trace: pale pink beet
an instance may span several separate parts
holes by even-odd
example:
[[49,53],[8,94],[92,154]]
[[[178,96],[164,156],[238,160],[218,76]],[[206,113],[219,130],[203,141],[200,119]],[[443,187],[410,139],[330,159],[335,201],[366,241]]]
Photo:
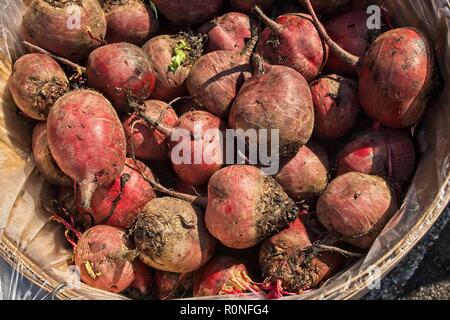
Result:
[[74,258],[76,266],[80,269],[81,280],[89,286],[116,293],[121,292],[130,286],[134,279],[133,263],[127,257],[129,250],[129,246],[126,233],[118,229],[108,226],[96,226],[86,231],[80,239],[74,252]]
[[153,293],[154,287],[154,271],[138,259],[134,261],[133,260],[134,278],[133,282],[129,285],[129,291],[132,297],[139,299],[144,299],[148,297]]
[[192,296],[192,283],[193,273],[175,273],[156,270],[155,275],[155,292],[158,299],[160,300],[177,299]]
[[8,88],[18,108],[27,116],[36,120],[46,120],[48,114],[54,102],[68,90],[69,86],[68,80],[64,72],[57,62],[48,56],[36,53],[24,55],[15,62],[11,75],[8,81]]
[[103,46],[95,50],[90,54],[87,65],[86,70],[89,85],[102,93],[108,98],[119,113],[124,111],[131,101],[143,101],[149,97],[152,92],[155,85],[155,76],[153,72],[149,61],[145,53],[137,46],[127,43],[122,42]]
[[161,14],[170,21],[176,24],[183,25],[193,25],[205,22],[213,18],[220,10],[223,4],[223,0],[192,0],[188,1],[182,0],[153,0],[154,3]]
[[264,11],[269,11],[273,5],[275,1],[276,0],[229,0],[230,4],[234,9],[248,14],[253,12],[255,6],[257,5],[261,7]]
[[338,156],[338,166],[337,171],[339,175],[349,172],[354,171],[372,175],[376,175],[386,177],[398,183],[405,183],[411,175],[415,167],[416,160],[415,147],[411,138],[406,134],[398,130],[390,130],[386,129],[368,132],[353,139],[343,148]]
[[360,173],[351,172],[340,176],[331,182],[319,199],[316,210],[317,216],[322,225],[329,231],[341,236],[345,241],[357,247],[364,249],[369,249],[388,221],[398,209],[396,197],[385,180],[376,176],[372,176]]
[[126,153],[126,143],[124,131],[116,112],[107,99],[97,92],[89,90],[76,90],[66,94],[55,103],[49,114],[47,122],[47,133],[50,150],[56,162],[63,172],[78,183],[81,191],[82,207],[88,209],[94,192],[99,186],[106,186],[112,183],[124,168]]
[[321,138],[333,140],[338,139],[350,132],[356,121],[360,110],[360,106],[358,94],[358,82],[336,75],[329,75],[321,77],[310,84],[311,91],[314,104],[315,116],[314,134]]
[[298,209],[282,188],[272,177],[266,176],[256,167],[241,165],[236,165],[222,169],[213,175],[208,186],[208,203],[205,216],[205,223],[210,233],[224,245],[231,248],[238,249],[250,248],[288,225],[297,215]]
[[[160,161],[167,160],[169,153],[168,142],[166,136],[150,126],[138,115],[133,114],[125,117],[122,123],[124,128],[127,140],[127,150],[128,154],[132,155],[134,154],[137,158],[145,160]],[[174,127],[177,122],[178,117],[173,109],[167,104],[161,101],[155,100],[149,100],[144,102],[145,114],[155,119],[161,119],[162,124],[169,127]]]

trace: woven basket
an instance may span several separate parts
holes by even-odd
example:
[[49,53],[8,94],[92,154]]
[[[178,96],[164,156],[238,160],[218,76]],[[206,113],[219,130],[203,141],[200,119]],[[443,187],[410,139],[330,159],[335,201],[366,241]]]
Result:
[[[40,177],[30,153],[31,126],[17,115],[17,110],[7,88],[12,63],[22,52],[20,41],[15,32],[18,27],[25,4],[18,1],[8,1],[14,4],[0,4],[0,59],[0,255],[24,276],[43,289],[54,293],[59,299],[127,299],[122,296],[91,288],[82,284],[80,288],[67,287],[66,283],[71,252],[65,241],[62,228],[50,219],[49,215],[40,209],[41,201],[52,196],[52,190]],[[392,14],[394,23],[399,26],[415,26],[427,32],[437,52],[437,60],[444,82],[445,89],[442,94],[429,109],[415,133],[422,151],[420,163],[406,199],[401,208],[380,236],[366,257],[345,271],[331,279],[319,289],[302,296],[289,297],[289,299],[349,299],[361,297],[381,278],[399,263],[404,257],[427,232],[448,204],[450,197],[450,52],[450,9],[446,0],[389,0],[386,5]]]

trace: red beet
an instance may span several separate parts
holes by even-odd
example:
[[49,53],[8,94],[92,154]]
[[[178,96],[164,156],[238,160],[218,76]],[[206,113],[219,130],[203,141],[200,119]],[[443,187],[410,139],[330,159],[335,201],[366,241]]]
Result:
[[207,23],[197,30],[198,32],[208,35],[208,44],[205,51],[210,52],[220,50],[229,50],[241,52],[246,46],[246,42],[252,37],[252,29],[256,28],[256,21],[248,16],[238,12],[230,12]]
[[128,243],[125,232],[109,226],[96,226],[86,231],[78,242],[74,255],[75,263],[80,270],[81,280],[89,286],[116,293],[121,292],[127,288],[134,281],[134,276],[133,263],[127,259],[127,255],[129,254]]
[[194,272],[193,285],[193,291],[194,297],[246,293],[251,284],[251,280],[248,274],[247,268],[244,262],[238,259],[229,256],[217,255],[208,262],[205,266]]
[[287,225],[295,219],[298,210],[293,202],[273,178],[265,175],[258,169],[252,166],[236,165],[222,169],[213,175],[208,186],[208,203],[205,218],[205,224],[212,235],[227,247],[238,249],[250,248]]
[[68,80],[64,72],[58,64],[58,63],[48,56],[41,54],[33,53],[24,55],[15,62],[8,84],[9,89],[14,101],[21,111],[27,116],[37,120],[46,120],[48,113],[54,102],[68,90],[69,85]]
[[188,184],[181,180],[175,185],[174,190],[181,193],[190,195],[197,196],[207,195],[207,186],[205,185],[201,186],[197,186],[195,187]]
[[173,299],[184,298],[192,295],[192,273],[175,273],[156,270],[155,275],[155,289],[157,298],[161,300]]
[[149,97],[153,90],[155,83],[155,76],[151,68],[150,62],[144,52],[138,47],[134,45],[126,43],[117,43],[103,46],[93,51],[89,57],[86,71],[89,85],[103,93],[111,102],[118,112],[122,112],[131,100],[143,101]]
[[160,35],[149,40],[142,48],[147,55],[153,70],[156,76],[156,83],[151,98],[168,102],[187,93],[186,80],[194,63],[203,54],[203,38],[199,36],[195,36],[183,33],[173,35]]
[[[311,2],[315,10],[320,13],[325,15],[329,15],[335,12],[346,5],[351,1],[349,0],[311,0]],[[302,3],[302,0],[298,2]]]
[[270,9],[273,5],[275,1],[276,0],[229,0],[230,3],[233,8],[237,10],[248,14],[253,12],[255,6],[257,5],[263,9],[265,11],[269,11]]
[[126,144],[124,132],[116,112],[109,102],[101,94],[88,90],[76,90],[66,94],[55,103],[49,114],[47,122],[47,133],[50,150],[56,162],[63,172],[79,184],[81,193],[82,207],[88,209],[92,195],[99,186],[107,186],[113,182],[123,169],[126,155]]
[[328,183],[329,164],[327,154],[323,148],[316,144],[308,144],[308,146],[303,146],[294,157],[283,161],[281,168],[275,178],[276,180],[293,200],[297,202],[305,201],[310,203],[317,199],[322,192],[326,187]]
[[360,110],[360,105],[358,95],[358,82],[336,75],[329,75],[320,78],[311,83],[310,86],[314,104],[315,116],[314,134],[321,138],[334,140],[342,137],[348,133],[353,127],[357,119],[358,114]]
[[136,220],[138,215],[143,209],[149,201],[156,197],[155,193],[149,182],[144,179],[155,179],[151,170],[141,162],[127,158],[122,172],[111,185],[98,188],[92,196],[91,209],[95,224],[109,225],[121,229],[129,229]]
[[133,229],[134,240],[141,259],[144,263],[158,270],[182,273],[191,272],[198,269],[208,261],[213,255],[216,245],[216,241],[208,232],[204,224],[204,215],[202,211],[189,202],[173,198],[166,197],[155,199],[149,202],[140,215]]
[[357,247],[365,249],[369,249],[388,221],[397,210],[397,201],[395,195],[391,190],[386,181],[379,177],[359,173],[351,172],[340,176],[331,182],[319,199],[316,210],[318,219],[327,230],[332,231],[342,236],[345,241]]
[[[127,139],[127,154],[134,155],[138,158],[146,160],[160,161],[168,159],[168,152],[169,154],[167,137],[163,134],[149,126],[142,118],[134,114],[125,117],[122,123],[124,128]],[[172,127],[177,123],[178,117],[173,109],[167,104],[161,101],[153,100],[144,102],[145,114],[155,119],[162,117],[160,122],[165,126]]]
[[105,13],[107,24],[106,41],[109,43],[128,42],[139,46],[143,45],[146,41],[156,34],[159,28],[159,22],[150,6],[146,4],[141,0],[107,0],[103,5],[103,9]]
[[300,293],[305,290],[316,288],[338,271],[343,265],[344,260],[342,256],[336,252],[324,251],[315,254],[312,248],[313,242],[317,240],[315,235],[308,231],[304,224],[303,218],[297,218],[289,227],[278,234],[267,240],[262,245],[260,251],[260,266],[263,273],[264,283],[273,287],[279,291],[293,293]]
[[147,266],[139,260],[133,261],[134,277],[134,281],[130,285],[129,290],[133,298],[142,299],[149,297],[153,290],[154,274],[152,269]]
[[307,5],[322,36],[334,53],[356,70],[359,76],[359,94],[361,105],[369,116],[384,126],[395,128],[404,128],[416,124],[420,119],[428,103],[435,84],[433,80],[433,57],[430,45],[424,34],[416,28],[399,28],[385,32],[375,40],[369,48],[367,54],[362,58],[352,55],[344,50],[330,38],[316,16],[309,0],[303,0]]
[[220,10],[224,0],[192,0],[188,1],[184,0],[152,0],[161,14],[170,21],[176,24],[185,25],[189,25],[198,24],[212,19]]
[[21,27],[21,34],[24,40],[73,61],[83,61],[89,56],[90,52],[101,45],[106,33],[106,21],[105,16],[97,0],[72,0],[68,1],[46,0],[34,0],[27,9],[23,17]]
[[338,168],[337,170],[339,175],[353,171],[390,178],[395,182],[400,183],[406,182],[411,175],[415,167],[415,147],[413,142],[409,136],[399,130],[385,130],[371,131],[354,139],[347,144],[340,153],[338,157]]
[[328,55],[328,47],[322,40],[310,16],[305,14],[293,14],[283,15],[279,17],[274,21],[267,17],[261,9],[256,8],[257,13],[267,27],[262,33],[258,42],[257,51],[260,54],[272,64],[283,65],[294,69],[304,76],[308,82],[313,80],[321,71],[326,63]]
[[281,156],[295,154],[311,137],[314,125],[314,114],[312,98],[308,84],[303,77],[293,69],[281,66],[260,65],[252,78],[245,82],[235,100],[229,115],[229,127],[236,129],[241,129],[245,131],[249,129],[267,129],[271,130],[279,129],[280,151]]

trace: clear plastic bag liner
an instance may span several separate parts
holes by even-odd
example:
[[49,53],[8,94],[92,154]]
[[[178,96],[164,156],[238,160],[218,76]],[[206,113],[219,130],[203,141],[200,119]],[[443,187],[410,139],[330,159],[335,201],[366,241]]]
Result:
[[[25,5],[22,1],[4,0],[0,3],[0,255],[13,268],[7,268],[0,264],[0,298],[5,291],[14,292],[20,284],[19,278],[26,277],[39,286],[42,292],[50,292],[56,297],[66,299],[126,299],[122,296],[67,282],[71,275],[69,267],[72,253],[65,240],[62,227],[50,220],[50,216],[40,208],[41,201],[52,196],[50,187],[45,184],[36,169],[30,152],[31,126],[17,114],[17,110],[6,86],[12,64],[23,52],[18,31],[21,18]],[[389,11],[395,26],[411,26],[419,28],[427,33],[436,51],[436,61],[444,82],[444,91],[429,107],[424,119],[415,132],[421,150],[419,166],[404,203],[374,244],[367,256],[325,283],[320,289],[285,299],[346,299],[359,297],[370,289],[376,288],[378,280],[394,267],[412,248],[433,224],[449,202],[450,150],[450,10],[448,0],[387,0],[382,3]],[[221,296],[209,299],[237,298]],[[260,298],[251,295],[239,298]]]

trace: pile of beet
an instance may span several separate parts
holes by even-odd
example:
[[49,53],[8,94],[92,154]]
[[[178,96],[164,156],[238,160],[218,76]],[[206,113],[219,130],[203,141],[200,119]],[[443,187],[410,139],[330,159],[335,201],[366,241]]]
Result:
[[[57,198],[44,209],[66,228],[65,236],[74,249],[73,263],[79,267],[82,281],[89,286],[139,299],[170,299],[217,295],[257,294],[270,299],[315,290],[336,273],[348,267],[367,252],[398,209],[417,164],[415,137],[409,128],[418,124],[436,88],[432,50],[424,32],[410,27],[373,32],[366,27],[366,11],[354,11],[351,0],[280,2],[271,0],[211,0],[203,1],[165,0],[64,0],[33,0],[23,17],[21,32],[26,46],[31,52],[16,60],[8,87],[21,115],[35,122],[32,143],[34,159],[43,178],[56,189]],[[249,153],[277,143],[270,156],[278,171],[267,176],[261,152],[253,163]],[[70,5],[82,11],[81,27],[67,30],[65,12]],[[229,147],[239,134],[252,131],[278,133],[278,137],[258,134],[255,140],[243,138],[243,150]],[[227,134],[230,129],[236,134],[230,138]]]

